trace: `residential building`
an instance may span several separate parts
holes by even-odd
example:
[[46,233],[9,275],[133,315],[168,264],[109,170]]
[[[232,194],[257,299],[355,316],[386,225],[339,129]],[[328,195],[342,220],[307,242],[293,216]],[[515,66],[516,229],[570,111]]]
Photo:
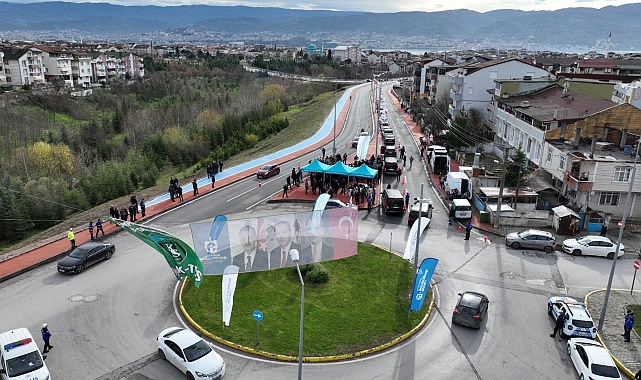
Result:
[[7,84],[6,76],[4,68],[4,54],[1,50],[0,53],[0,88],[3,88],[8,87]]
[[481,112],[484,120],[491,120],[487,106],[492,100],[492,95],[495,90],[495,80],[502,79],[515,79],[519,78],[530,79],[553,77],[549,72],[520,59],[510,58],[477,63],[463,66],[446,74],[451,86],[449,96],[452,101],[449,107],[449,113],[453,119],[464,110],[475,108]]
[[37,85],[45,83],[44,68],[42,60],[42,53],[39,49],[33,48],[11,48],[7,49],[3,49],[4,57],[3,56],[4,67],[4,71],[6,78],[7,86]]
[[[641,110],[625,102],[576,121],[565,128],[559,128],[546,132],[546,140],[541,167],[551,179],[551,184],[559,193],[570,201],[576,210],[598,213],[615,220],[620,219],[623,215],[627,195],[629,191],[635,165],[635,156],[638,152],[641,129]],[[629,215],[631,220],[641,221],[641,176],[635,176],[632,188]]]
[[73,87],[72,68],[72,54],[65,48],[55,46],[37,45],[37,47],[42,53],[42,63],[44,67],[45,81],[49,83],[53,82],[55,78],[61,78],[66,87]]
[[71,63],[72,75],[73,83],[74,87],[86,88],[91,86],[92,78],[92,57],[90,51],[77,50],[72,53],[73,59]]
[[604,81],[609,81],[615,83],[629,83],[633,81],[641,79],[641,60],[634,59],[596,58],[594,59],[578,59],[566,65],[561,65],[555,73],[557,77],[561,77],[575,79],[588,79]]
[[442,58],[437,58],[425,61],[422,61],[414,71],[414,92],[426,98],[429,104],[435,104],[438,99],[449,96],[451,86],[447,79],[447,72],[457,69],[460,66],[455,64],[455,60]]
[[353,63],[358,63],[360,60],[360,53],[361,55],[360,47],[356,45],[351,45],[349,46],[337,46],[332,49],[332,56],[334,60],[341,62],[345,61],[349,59]]
[[492,116],[493,130],[495,134],[494,147],[496,155],[503,156],[502,150],[509,149],[508,158],[513,151],[519,148],[526,154],[532,169],[538,168],[541,164],[546,131],[563,128],[575,122],[614,106],[611,101],[572,92],[567,90],[567,85],[562,87],[555,83],[552,78],[541,78],[529,80],[495,80],[496,86],[492,103],[487,108]]
[[641,109],[641,80],[639,80],[629,83],[619,83],[614,86],[614,90],[612,94],[612,101],[619,104],[624,103],[628,103],[636,107]]

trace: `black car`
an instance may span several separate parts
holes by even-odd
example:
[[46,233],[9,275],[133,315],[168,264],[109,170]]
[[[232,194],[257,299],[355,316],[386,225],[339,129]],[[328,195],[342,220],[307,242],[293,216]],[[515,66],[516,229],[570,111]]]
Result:
[[115,247],[113,244],[106,242],[89,242],[77,247],[66,257],[58,262],[57,267],[58,272],[63,273],[73,272],[74,273],[80,273],[90,266],[100,261],[109,259],[115,251]]
[[463,293],[459,293],[459,299],[453,313],[452,319],[452,323],[454,323],[478,329],[486,315],[488,309],[489,299],[484,294],[467,291]]

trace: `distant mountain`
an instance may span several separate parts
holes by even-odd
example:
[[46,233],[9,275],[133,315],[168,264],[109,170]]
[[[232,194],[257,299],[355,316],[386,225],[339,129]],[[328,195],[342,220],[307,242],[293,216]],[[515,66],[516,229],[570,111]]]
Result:
[[235,42],[303,46],[310,42],[321,43],[326,47],[338,45],[357,44],[364,48],[382,49],[387,48],[475,47],[522,48],[533,50],[548,50],[584,52],[593,49],[604,52],[611,32],[610,51],[641,51],[641,23],[637,22],[641,11],[641,3],[601,8],[569,8],[553,11],[497,10],[483,13],[467,10],[453,10],[437,12],[410,12],[388,13],[292,10],[264,7],[191,5],[166,7],[152,6],[121,6],[103,3],[85,3],[51,2],[23,4],[0,2],[0,13],[4,16],[0,26],[0,38],[33,40],[82,39],[86,41],[109,41],[170,43]]

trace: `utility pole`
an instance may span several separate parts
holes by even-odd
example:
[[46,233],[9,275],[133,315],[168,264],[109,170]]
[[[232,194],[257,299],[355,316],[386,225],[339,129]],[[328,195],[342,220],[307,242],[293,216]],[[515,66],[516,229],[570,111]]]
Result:
[[499,229],[500,223],[500,219],[501,207],[504,189],[504,185],[506,173],[507,165],[507,153],[508,147],[506,142],[504,142],[503,151],[503,165],[501,179],[500,187],[497,206],[497,214],[495,218],[495,222],[494,227]]

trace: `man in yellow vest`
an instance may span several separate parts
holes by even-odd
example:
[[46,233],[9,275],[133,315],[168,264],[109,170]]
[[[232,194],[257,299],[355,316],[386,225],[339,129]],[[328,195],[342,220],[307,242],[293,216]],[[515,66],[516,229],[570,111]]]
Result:
[[68,232],[67,236],[71,244],[71,249],[77,248],[76,247],[75,242],[75,236],[71,227]]

